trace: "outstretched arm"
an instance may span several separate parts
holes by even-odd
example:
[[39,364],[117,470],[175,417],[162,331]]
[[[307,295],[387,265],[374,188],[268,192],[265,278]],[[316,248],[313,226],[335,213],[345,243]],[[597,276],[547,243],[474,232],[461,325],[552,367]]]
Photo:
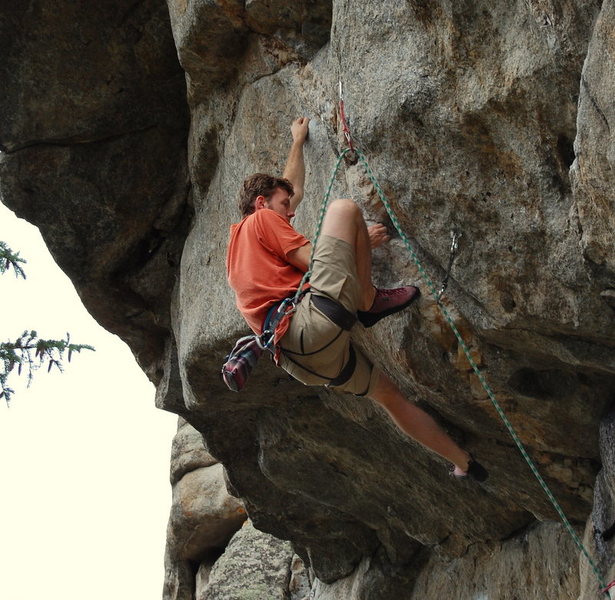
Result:
[[290,207],[293,212],[303,198],[305,177],[305,171],[303,151],[303,147],[308,135],[309,118],[301,117],[292,122],[291,128],[291,132],[293,140],[283,175],[283,177],[289,180],[293,184],[294,190],[294,194],[290,202]]

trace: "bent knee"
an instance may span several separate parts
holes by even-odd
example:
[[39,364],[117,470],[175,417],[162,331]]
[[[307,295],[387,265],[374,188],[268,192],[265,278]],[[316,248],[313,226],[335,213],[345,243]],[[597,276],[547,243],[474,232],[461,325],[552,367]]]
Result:
[[355,218],[362,215],[361,210],[355,201],[348,198],[337,198],[339,199],[332,201],[327,210],[327,214],[329,214],[348,219]]
[[350,215],[354,213],[357,214],[361,214],[361,211],[359,207],[352,199],[345,198],[343,199],[337,199],[332,202],[329,206],[327,212],[338,212]]
[[359,207],[351,199],[339,199],[332,202],[327,211],[323,224],[322,233],[342,240],[350,244],[355,244],[358,229],[362,219],[362,215]]

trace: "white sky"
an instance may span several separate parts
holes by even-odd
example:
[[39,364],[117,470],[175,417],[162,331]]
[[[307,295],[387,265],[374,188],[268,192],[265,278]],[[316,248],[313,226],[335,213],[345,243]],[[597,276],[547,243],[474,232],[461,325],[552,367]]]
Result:
[[26,329],[36,329],[41,337],[59,339],[70,331],[72,342],[93,344],[97,351],[75,354],[63,373],[40,371],[28,390],[15,375],[11,381],[16,392],[9,408],[0,400],[0,598],[4,600],[147,600],[161,598],[165,536],[171,498],[169,479],[170,448],[178,417],[154,408],[154,388],[139,368],[127,346],[120,339],[101,328],[84,309],[69,279],[61,272],[46,249],[37,228],[18,218],[0,203],[0,239],[26,259],[26,280],[15,278],[12,269],[0,277],[0,340],[14,339]]

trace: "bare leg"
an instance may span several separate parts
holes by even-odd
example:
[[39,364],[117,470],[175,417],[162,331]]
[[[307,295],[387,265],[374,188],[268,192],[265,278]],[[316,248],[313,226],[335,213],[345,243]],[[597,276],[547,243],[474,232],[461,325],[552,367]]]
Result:
[[345,241],[354,247],[357,272],[363,294],[360,310],[368,310],[373,304],[375,292],[371,277],[371,247],[367,228],[360,209],[351,199],[340,199],[332,202],[326,213],[322,228],[322,234],[337,238]]
[[434,420],[434,419],[420,408],[406,399],[396,385],[385,375],[381,372],[379,380],[370,397],[375,400],[386,409],[393,420],[400,429],[419,443],[451,462],[458,469],[458,473],[467,471],[470,457],[468,453],[460,448],[442,429]]

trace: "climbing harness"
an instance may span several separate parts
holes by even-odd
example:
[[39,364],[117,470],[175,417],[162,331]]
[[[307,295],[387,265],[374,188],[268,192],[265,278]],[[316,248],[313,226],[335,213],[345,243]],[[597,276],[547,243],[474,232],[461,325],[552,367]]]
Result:
[[301,340],[300,350],[291,350],[286,347],[278,346],[282,355],[292,363],[308,373],[323,380],[324,384],[329,387],[337,387],[346,383],[353,376],[356,366],[356,354],[351,344],[348,359],[336,376],[332,376],[317,372],[308,367],[300,361],[300,357],[314,356],[323,352],[339,339],[344,331],[349,331],[357,321],[357,316],[349,311],[340,303],[328,297],[310,293],[308,301],[331,322],[338,327],[339,331],[315,350],[306,351]]
[[232,350],[226,357],[221,370],[221,376],[228,388],[232,391],[239,392],[244,388],[251,372],[264,350],[272,351],[276,327],[284,317],[295,312],[297,304],[305,292],[301,292],[301,285],[296,296],[286,298],[272,307],[267,316],[261,336],[254,334],[242,337],[235,344]]
[[260,337],[261,344],[263,349],[271,350],[274,344],[275,330],[284,317],[292,315],[296,310],[297,305],[301,300],[307,290],[303,289],[303,285],[300,285],[294,296],[288,297],[275,304],[270,308],[263,325],[263,331]]
[[[225,360],[221,370],[222,379],[231,391],[239,392],[244,388],[252,370],[265,349],[275,355],[275,332],[282,319],[296,312],[297,305],[310,290],[304,289],[303,280],[295,295],[286,298],[271,307],[264,321],[262,335],[252,334],[239,339]],[[305,371],[323,380],[327,386],[333,387],[340,386],[347,382],[354,373],[356,366],[356,354],[351,345],[348,361],[334,378],[314,371],[300,362],[299,357],[312,356],[324,351],[336,341],[344,331],[349,331],[357,320],[356,316],[348,311],[339,303],[327,297],[311,294],[309,301],[333,323],[340,328],[339,332],[330,340],[317,349],[310,352],[297,352],[278,346],[282,354],[291,362]]]
[[356,154],[365,171],[418,270],[421,278],[431,293],[458,342],[465,356],[521,454],[554,508],[568,533],[579,550],[583,554],[600,584],[600,592],[611,598],[610,590],[615,588],[615,580],[607,584],[598,568],[565,514],[563,510],[534,463],[498,401],[493,390],[473,358],[469,348],[459,331],[445,305],[440,301],[448,283],[448,279],[457,250],[460,233],[452,235],[448,266],[442,286],[438,291],[416,254],[398,219],[362,151],[353,144],[345,113],[341,81],[338,89],[340,97],[339,103],[340,119],[344,136],[350,147],[342,149],[335,164],[319,211],[315,235],[312,244],[309,268],[304,275],[294,296],[283,301],[274,313],[281,316],[275,324],[267,323],[262,336],[246,336],[259,339],[256,343],[261,350],[271,346],[276,325],[283,316],[293,313],[304,292],[303,288],[310,278],[316,244],[320,236],[323,221],[337,173],[344,158],[351,152]]
[[[310,258],[310,269],[311,269],[314,250],[321,231],[323,219],[329,200],[333,184],[342,161],[349,152],[355,152],[367,175],[373,185],[392,222],[418,270],[421,278],[428,288],[459,344],[473,370],[524,459],[554,508],[568,533],[577,547],[587,560],[600,585],[600,591],[610,597],[609,590],[615,587],[615,581],[607,584],[598,568],[569,521],[560,505],[534,463],[498,401],[493,390],[476,363],[467,344],[461,335],[448,310],[439,300],[441,295],[421,263],[410,241],[403,230],[397,217],[373,172],[363,152],[357,146],[342,149],[334,166],[331,177],[320,208],[315,236],[312,242],[312,254]],[[457,249],[459,235],[451,242],[451,257],[449,257],[449,271]],[[347,128],[346,116],[343,112],[343,103],[340,84],[340,116],[343,127]],[[309,279],[312,271],[308,270],[300,287]],[[343,132],[347,140],[353,140],[349,130]]]

